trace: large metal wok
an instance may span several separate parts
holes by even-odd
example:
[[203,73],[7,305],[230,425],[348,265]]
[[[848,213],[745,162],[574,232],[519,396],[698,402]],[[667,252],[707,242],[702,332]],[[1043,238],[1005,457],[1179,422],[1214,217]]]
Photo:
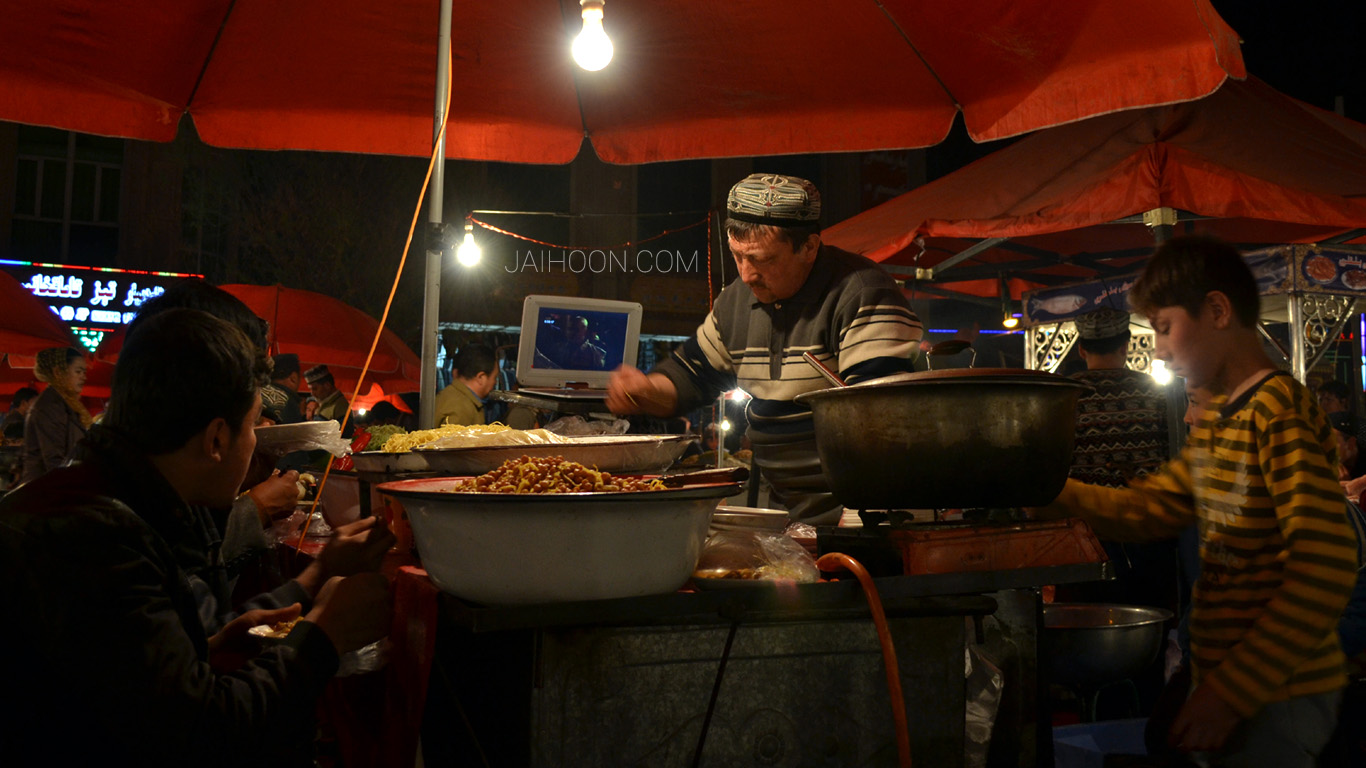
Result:
[[906,374],[799,395],[795,401],[812,408],[818,453],[828,482],[835,496],[847,507],[859,509],[901,509],[1041,506],[1055,499],[1065,482],[1074,449],[1076,400],[1090,387],[1063,376],[1021,369],[946,369]]

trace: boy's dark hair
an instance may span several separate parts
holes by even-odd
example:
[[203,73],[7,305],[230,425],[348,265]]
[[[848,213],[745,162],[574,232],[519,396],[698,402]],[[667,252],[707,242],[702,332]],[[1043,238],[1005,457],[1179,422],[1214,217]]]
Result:
[[11,401],[10,409],[13,410],[17,408],[25,402],[31,399],[39,396],[39,392],[34,388],[25,386],[18,389],[15,393]]
[[268,327],[266,322],[258,316],[238,298],[227,292],[202,280],[191,279],[179,282],[169,288],[162,294],[144,303],[126,329],[125,338],[130,337],[144,321],[161,312],[179,308],[200,310],[229,323],[240,329],[257,348],[266,349]]
[[497,362],[494,351],[487,346],[480,344],[470,344],[462,347],[456,355],[453,364],[457,377],[464,379],[472,379],[483,373],[491,373],[496,370]]
[[1207,295],[1214,290],[1227,295],[1235,317],[1246,328],[1256,328],[1259,311],[1259,298],[1255,278],[1236,248],[1224,241],[1204,235],[1187,235],[1174,238],[1159,246],[1129,293],[1129,302],[1136,311],[1150,316],[1163,307],[1180,306],[1192,316],[1198,316]]
[[161,455],[178,449],[216,418],[224,418],[234,434],[252,407],[259,389],[268,382],[269,364],[263,352],[237,327],[199,310],[175,309],[150,315],[125,342],[113,374],[112,395],[103,422],[122,433],[147,455]]
[[1353,397],[1348,385],[1338,379],[1334,379],[1325,382],[1318,387],[1317,392],[1329,394],[1347,403],[1351,402]]
[[1077,342],[1081,349],[1089,354],[1098,355],[1107,355],[1128,347],[1131,336],[1127,331],[1122,334],[1096,339],[1078,338]]

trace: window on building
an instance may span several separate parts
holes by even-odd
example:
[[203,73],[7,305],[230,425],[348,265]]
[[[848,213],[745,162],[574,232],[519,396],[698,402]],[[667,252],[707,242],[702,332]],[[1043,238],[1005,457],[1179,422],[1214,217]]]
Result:
[[19,126],[14,217],[12,221],[11,253],[21,260],[95,266],[113,266],[117,255],[124,140],[31,126]]

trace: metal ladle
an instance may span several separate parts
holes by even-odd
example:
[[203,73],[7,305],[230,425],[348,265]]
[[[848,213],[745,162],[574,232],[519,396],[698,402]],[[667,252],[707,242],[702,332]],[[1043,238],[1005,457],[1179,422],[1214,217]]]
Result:
[[810,351],[802,353],[803,359],[827,380],[831,384],[836,387],[843,387],[847,386],[845,382],[836,372],[832,370],[815,357]]

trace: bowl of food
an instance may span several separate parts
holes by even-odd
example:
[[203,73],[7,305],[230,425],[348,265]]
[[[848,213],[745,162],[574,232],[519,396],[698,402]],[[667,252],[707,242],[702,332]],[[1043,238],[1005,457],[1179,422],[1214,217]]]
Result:
[[737,492],[736,482],[706,482],[667,488],[658,477],[619,477],[558,457],[519,457],[480,477],[413,479],[380,484],[380,490],[404,505],[422,563],[437,587],[466,600],[493,605],[514,605],[630,597],[673,591],[685,584],[698,560],[712,514],[720,500]]
[[415,450],[430,469],[455,475],[475,475],[494,470],[508,460],[522,456],[543,457],[556,456],[607,472],[625,474],[661,472],[674,464],[696,437],[692,435],[600,435],[565,437],[547,433],[556,439],[552,442],[526,444],[487,442],[464,442],[456,440],[439,440]]

